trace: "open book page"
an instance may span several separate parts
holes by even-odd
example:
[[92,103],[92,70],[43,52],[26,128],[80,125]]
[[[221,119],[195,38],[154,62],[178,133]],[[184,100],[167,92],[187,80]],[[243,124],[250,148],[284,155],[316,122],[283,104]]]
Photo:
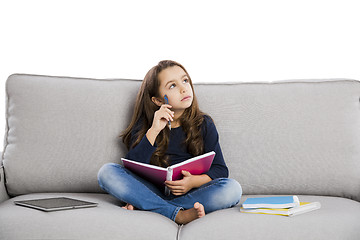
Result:
[[124,167],[143,178],[152,182],[160,186],[163,186],[167,178],[167,175],[168,169],[153,165],[147,164],[142,163],[122,158],[121,160],[122,160]]
[[182,175],[183,176],[181,171],[184,170],[189,172],[193,175],[199,175],[204,173],[208,171],[210,168],[215,155],[215,151],[211,151],[211,152],[195,157],[175,165],[168,167],[172,169],[172,179],[173,181],[182,179]]

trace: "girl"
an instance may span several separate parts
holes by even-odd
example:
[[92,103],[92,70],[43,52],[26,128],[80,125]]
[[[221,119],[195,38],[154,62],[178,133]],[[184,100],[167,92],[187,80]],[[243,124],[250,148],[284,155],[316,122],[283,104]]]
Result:
[[[228,178],[228,169],[224,161],[219,143],[217,130],[211,118],[207,115],[200,111],[190,76],[182,65],[173,61],[161,61],[146,74],[136,100],[134,113],[130,124],[123,134],[123,140],[129,150],[125,158],[141,162],[164,167],[175,164],[210,151],[215,151],[216,155],[209,171],[201,175],[192,175],[186,171],[182,171],[183,179],[176,181],[166,181],[165,185],[171,190],[170,196],[166,196],[158,187],[134,174],[120,165],[112,163],[105,164],[99,171],[98,176],[99,185],[106,191],[115,197],[126,203],[125,209],[132,210],[137,209],[151,211],[164,215],[179,224],[185,224],[216,210],[232,207],[240,201],[242,190],[240,185],[237,181]],[[168,96],[168,104],[165,103],[164,95]],[[169,126],[169,120],[171,124],[171,130]]]

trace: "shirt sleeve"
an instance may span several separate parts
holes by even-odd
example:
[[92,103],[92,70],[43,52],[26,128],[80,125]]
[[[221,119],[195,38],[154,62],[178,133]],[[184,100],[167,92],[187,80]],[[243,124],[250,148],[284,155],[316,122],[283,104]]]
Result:
[[130,149],[128,153],[126,154],[125,158],[131,160],[143,163],[150,164],[151,157],[154,152],[155,152],[156,148],[156,143],[155,146],[151,145],[145,134],[144,136],[140,142],[135,147]]
[[212,164],[209,170],[206,174],[212,179],[221,178],[227,178],[229,174],[229,172],[225,162],[223,156],[219,142],[219,135],[217,131],[216,127],[212,120],[209,117],[205,116],[205,122],[203,130],[205,132],[203,133],[204,139],[204,152],[206,153],[212,151],[216,153]]

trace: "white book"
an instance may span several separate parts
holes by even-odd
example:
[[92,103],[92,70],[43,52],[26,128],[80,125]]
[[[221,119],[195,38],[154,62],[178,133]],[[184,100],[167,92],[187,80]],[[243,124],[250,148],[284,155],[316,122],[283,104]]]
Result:
[[321,208],[321,204],[318,202],[300,202],[300,206],[289,208],[281,208],[277,209],[271,208],[264,208],[246,209],[242,207],[240,208],[240,212],[245,213],[267,214],[275,215],[290,216],[294,216],[312,211],[316,210]]

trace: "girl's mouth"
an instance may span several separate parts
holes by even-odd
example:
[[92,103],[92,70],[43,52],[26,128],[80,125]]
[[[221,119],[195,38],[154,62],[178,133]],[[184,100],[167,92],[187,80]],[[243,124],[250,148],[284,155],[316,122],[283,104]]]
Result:
[[180,101],[185,101],[191,99],[191,96],[187,96],[185,97]]

